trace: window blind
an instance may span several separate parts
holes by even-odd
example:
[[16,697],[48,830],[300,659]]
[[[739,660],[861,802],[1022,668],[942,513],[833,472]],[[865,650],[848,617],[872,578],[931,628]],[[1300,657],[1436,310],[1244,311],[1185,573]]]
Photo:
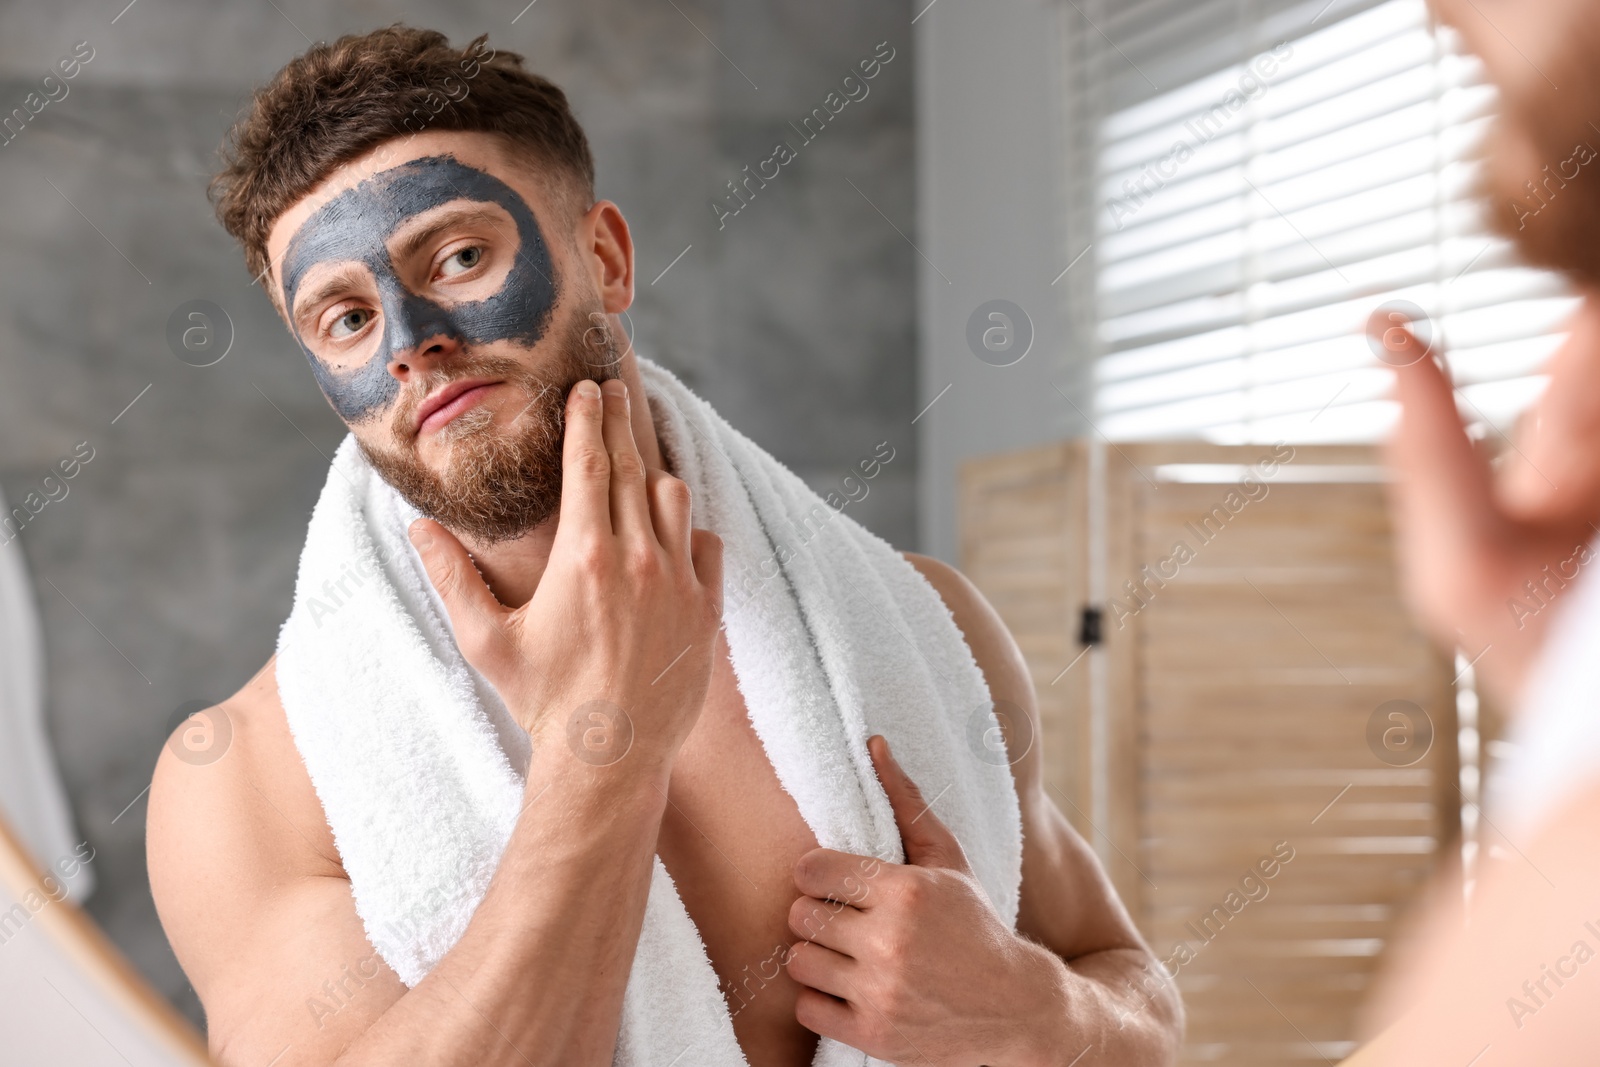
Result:
[[1141,0],[1066,0],[1071,52],[1081,66],[1073,109],[1090,131],[1072,183],[1091,215],[1094,383],[1097,428],[1114,439],[1197,437],[1223,442],[1376,440],[1384,435],[1397,412],[1388,395],[1392,375],[1363,336],[1367,318],[1382,304],[1402,299],[1426,312],[1433,337],[1448,352],[1464,415],[1504,431],[1544,386],[1540,370],[1576,301],[1558,276],[1519,265],[1508,242],[1491,234],[1472,190],[1481,164],[1475,160],[1496,100],[1475,58],[1460,53],[1448,29],[1433,27],[1423,0]]

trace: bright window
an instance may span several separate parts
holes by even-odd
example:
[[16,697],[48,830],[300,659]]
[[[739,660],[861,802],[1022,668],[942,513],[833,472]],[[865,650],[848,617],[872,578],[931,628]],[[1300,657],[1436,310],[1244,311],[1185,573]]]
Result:
[[1448,30],[1433,28],[1423,0],[1276,2],[1269,0],[1065,0],[1082,72],[1076,88],[1092,151],[1078,161],[1077,187],[1091,198],[1096,425],[1118,440],[1194,436],[1223,442],[1376,440],[1395,417],[1388,370],[1363,337],[1367,317],[1382,304],[1401,299],[1423,308],[1450,357],[1464,415],[1506,429],[1544,385],[1539,372],[1575,302],[1559,277],[1517,265],[1507,241],[1488,235],[1482,209],[1471,197],[1480,145],[1495,99],[1475,59],[1457,53]]

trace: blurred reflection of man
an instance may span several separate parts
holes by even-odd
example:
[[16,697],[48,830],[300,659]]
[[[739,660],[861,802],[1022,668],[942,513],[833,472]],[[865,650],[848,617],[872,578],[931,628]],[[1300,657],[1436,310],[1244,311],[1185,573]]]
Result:
[[1464,434],[1448,377],[1416,337],[1390,337],[1417,358],[1397,374],[1403,416],[1391,443],[1397,525],[1406,588],[1413,606],[1437,641],[1474,655],[1481,689],[1511,713],[1517,750],[1487,811],[1483,857],[1465,916],[1459,881],[1438,886],[1372,1013],[1374,1028],[1398,1020],[1369,1062],[1447,1067],[1592,1063],[1600,1040],[1600,699],[1600,580],[1591,574],[1600,512],[1600,304],[1600,167],[1586,166],[1600,145],[1599,6],[1579,0],[1430,0],[1437,17],[1458,30],[1501,91],[1502,108],[1485,155],[1485,190],[1493,221],[1531,263],[1564,272],[1583,296],[1568,339],[1549,363],[1550,386],[1522,423],[1504,466],[1494,472]]

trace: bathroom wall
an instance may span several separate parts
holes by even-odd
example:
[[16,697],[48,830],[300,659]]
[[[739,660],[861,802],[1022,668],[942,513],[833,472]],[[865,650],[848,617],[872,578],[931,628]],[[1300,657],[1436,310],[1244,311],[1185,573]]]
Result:
[[1073,34],[1095,34],[1074,7],[1049,0],[1028,0],[986,5],[942,0],[915,24],[918,64],[916,104],[919,244],[925,256],[918,259],[919,390],[919,507],[922,550],[954,562],[958,561],[957,478],[963,460],[1090,433],[1093,278],[1087,268],[1093,221],[1070,209],[1080,199],[1069,194],[1071,154],[1093,150],[1093,136],[1068,106],[1068,81],[1079,73],[1071,62]]

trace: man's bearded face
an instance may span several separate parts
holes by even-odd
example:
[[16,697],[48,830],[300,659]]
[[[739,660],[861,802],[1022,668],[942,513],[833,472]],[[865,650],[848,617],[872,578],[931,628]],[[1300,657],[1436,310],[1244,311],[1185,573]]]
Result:
[[1600,284],[1600,89],[1600,10],[1585,0],[1433,0],[1436,13],[1462,33],[1467,48],[1481,57],[1500,93],[1501,107],[1486,145],[1484,187],[1493,228],[1514,241],[1529,263],[1572,273],[1581,284]]
[[[515,538],[547,520],[559,509],[562,481],[562,447],[566,398],[573,385],[586,378],[601,381],[617,376],[618,348],[600,312],[573,312],[544,368],[535,373],[514,358],[468,354],[439,369],[403,394],[392,419],[389,444],[358,438],[358,446],[377,472],[417,509],[451,529],[486,544]],[[443,468],[436,470],[419,457],[410,430],[423,397],[443,384],[466,377],[499,377],[523,399],[509,421],[500,426],[495,413],[482,405],[463,412],[437,432],[444,449]]]
[[[464,536],[485,544],[518,537],[551,517],[559,507],[565,400],[578,380],[617,377],[620,355],[598,295],[581,269],[559,286],[549,247],[528,202],[504,180],[449,153],[409,158],[341,191],[300,221],[282,254],[283,301],[292,329],[331,405],[351,428],[368,462],[417,509]],[[437,399],[454,383],[475,387],[441,408]]]

